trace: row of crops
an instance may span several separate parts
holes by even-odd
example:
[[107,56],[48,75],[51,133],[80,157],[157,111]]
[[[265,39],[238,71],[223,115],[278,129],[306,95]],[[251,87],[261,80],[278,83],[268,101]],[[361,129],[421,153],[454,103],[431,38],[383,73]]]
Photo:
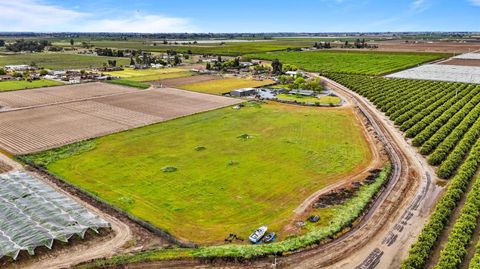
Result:
[[[480,178],[474,179],[480,164],[480,85],[431,81],[419,81],[400,79],[390,79],[357,75],[331,74],[331,78],[366,97],[380,110],[385,113],[412,142],[414,146],[419,147],[420,153],[426,155],[429,164],[437,166],[437,175],[441,178],[450,180],[448,187],[416,242],[412,247],[407,258],[402,264],[402,268],[424,268],[437,246],[438,241],[445,230],[461,198],[468,192],[466,200],[457,218],[454,222],[446,242],[441,251],[435,268],[458,268],[466,262],[467,251],[474,236],[480,214]],[[480,243],[477,247],[477,253],[470,263],[470,268],[480,268]],[[472,188],[468,191],[470,184]]]
[[415,66],[438,59],[444,58],[449,56],[449,54],[435,53],[397,52],[382,52],[360,51],[350,51],[325,50],[321,51],[287,52],[262,53],[246,55],[245,58],[271,60],[277,59],[282,62],[295,65],[304,70],[308,71],[324,73],[337,73],[354,74],[377,75],[389,73]]

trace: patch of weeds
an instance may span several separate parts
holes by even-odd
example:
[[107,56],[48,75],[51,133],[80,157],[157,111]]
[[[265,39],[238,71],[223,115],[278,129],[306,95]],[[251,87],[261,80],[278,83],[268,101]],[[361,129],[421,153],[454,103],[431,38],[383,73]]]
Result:
[[174,172],[178,170],[176,167],[172,166],[166,166],[161,169],[163,172]]
[[231,160],[228,162],[228,166],[235,166],[239,164],[239,162],[235,160]]
[[253,137],[251,135],[247,134],[243,134],[237,137],[237,138],[245,140],[251,139]]

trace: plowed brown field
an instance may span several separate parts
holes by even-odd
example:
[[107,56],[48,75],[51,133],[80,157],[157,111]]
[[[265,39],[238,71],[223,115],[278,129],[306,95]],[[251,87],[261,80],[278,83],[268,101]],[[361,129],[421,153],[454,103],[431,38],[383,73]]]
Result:
[[0,94],[0,98],[10,111],[1,112],[0,123],[0,147],[13,154],[25,154],[44,150],[83,140],[180,117],[239,103],[241,100],[186,91],[171,88],[151,89],[141,91],[120,86],[100,83],[57,87],[49,89],[47,93],[39,90],[15,92],[22,98],[15,99],[10,93]]

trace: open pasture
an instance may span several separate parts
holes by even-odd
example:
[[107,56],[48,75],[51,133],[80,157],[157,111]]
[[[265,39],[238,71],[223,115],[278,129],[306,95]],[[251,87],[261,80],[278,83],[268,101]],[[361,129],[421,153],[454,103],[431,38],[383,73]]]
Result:
[[100,56],[84,55],[65,53],[25,53],[27,54],[1,55],[0,60],[0,66],[9,65],[25,64],[29,65],[35,63],[38,67],[42,67],[48,69],[75,69],[95,67],[101,67],[109,60],[116,60],[118,66],[123,65],[128,65],[130,62],[128,58],[104,57]]
[[379,75],[403,69],[427,62],[446,57],[446,54],[424,53],[401,53],[377,52],[339,51],[332,50],[328,51],[316,51],[294,52],[282,52],[258,54],[248,55],[249,58],[271,60],[278,59],[283,63],[293,64],[305,70],[326,73],[343,73],[356,74]]
[[[24,103],[15,103],[15,96],[9,95],[6,99],[10,100],[10,106],[23,109],[4,112],[0,113],[0,148],[14,154],[21,154],[39,151],[91,138],[192,114],[238,103],[239,100],[221,97],[215,97],[169,88],[140,91],[110,84],[92,83],[93,89],[105,87],[105,94],[97,95],[93,92],[88,92],[90,84],[71,86],[56,87],[49,90],[48,95],[43,92],[27,92],[33,96],[28,96]],[[85,93],[81,92],[85,86]],[[117,90],[116,94],[111,92]]]
[[239,78],[223,78],[225,79],[211,80],[182,85],[177,87],[186,90],[205,93],[214,94],[220,94],[228,93],[234,89],[247,88],[252,88],[264,86],[269,85],[275,82],[271,80],[255,80]]
[[46,165],[49,170],[70,182],[91,192],[112,204],[163,229],[180,238],[200,243],[220,242],[231,232],[244,238],[258,225],[267,224],[272,229],[278,231],[289,222],[293,209],[314,192],[353,172],[362,170],[371,162],[371,150],[351,109],[320,109],[273,103],[261,104],[248,104],[240,109],[225,108],[178,119],[100,138],[90,142],[94,144],[88,151],[61,157],[62,148],[30,156],[32,160]]
[[99,40],[93,40],[92,42],[96,47],[105,48],[105,47],[123,49],[138,49],[156,52],[165,52],[168,50],[174,50],[181,53],[191,52],[195,54],[212,54],[219,55],[238,56],[246,54],[267,52],[272,51],[280,51],[290,48],[310,47],[314,45],[314,41],[308,40],[287,40],[255,41],[247,41],[239,40],[239,42],[226,42],[222,45],[220,41],[210,43],[188,44],[163,44],[163,41],[157,40],[143,40],[121,41]]

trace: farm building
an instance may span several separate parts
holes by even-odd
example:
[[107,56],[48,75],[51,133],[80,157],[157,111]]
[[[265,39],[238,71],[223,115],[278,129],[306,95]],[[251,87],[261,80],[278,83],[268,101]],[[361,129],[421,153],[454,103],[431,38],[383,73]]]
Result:
[[30,70],[34,70],[37,68],[27,65],[5,65],[5,69],[7,70],[14,71],[23,71]]
[[314,96],[316,95],[315,91],[310,90],[294,89],[289,92],[289,94],[296,94],[304,96]]
[[300,73],[302,72],[297,71],[288,71],[284,73],[289,76],[296,76],[303,73]]
[[8,75],[0,75],[0,81],[14,80],[12,79],[14,79],[12,76]]
[[230,92],[230,95],[235,97],[239,97],[255,95],[257,92],[258,91],[254,88],[244,88],[240,89],[237,89]]

